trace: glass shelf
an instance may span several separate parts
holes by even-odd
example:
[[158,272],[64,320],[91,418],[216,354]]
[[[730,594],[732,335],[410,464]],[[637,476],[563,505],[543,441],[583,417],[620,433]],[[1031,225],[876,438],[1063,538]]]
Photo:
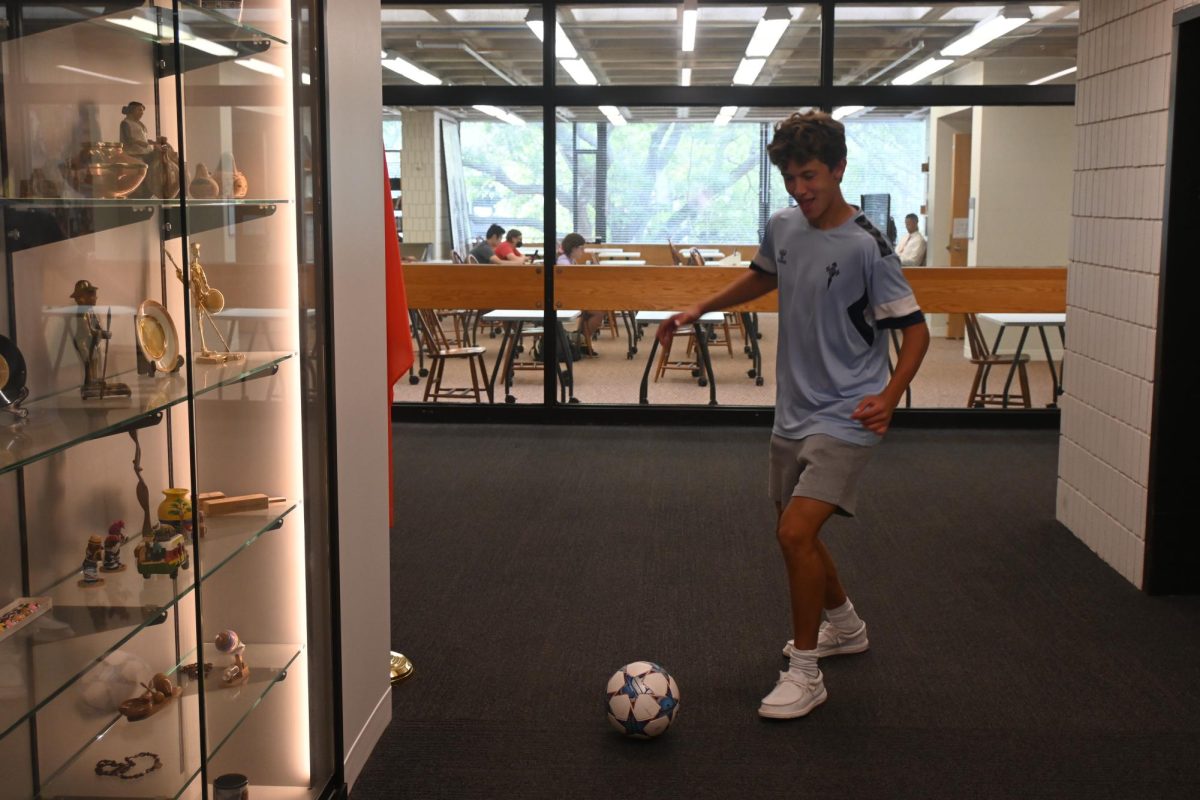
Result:
[[[183,208],[181,198],[110,199],[92,198],[18,198],[0,197],[0,206],[4,211],[4,227],[8,250],[15,252],[149,220],[157,209],[163,209],[169,239],[181,234],[180,216]],[[282,199],[244,198],[186,199],[189,230],[194,233],[221,226],[234,225],[272,215],[278,206],[290,202]]]
[[[95,764],[102,759],[121,760],[126,756],[145,751],[154,751],[163,763],[162,768],[137,780],[135,785],[128,787],[143,797],[180,797],[200,772],[198,742],[184,742],[184,731],[190,729],[198,717],[199,681],[190,681],[182,694],[153,716],[137,722],[119,720],[86,745],[74,759],[43,783],[39,798],[97,795],[121,783],[119,779],[95,775]],[[288,670],[305,649],[300,644],[263,644],[247,643],[244,656],[252,671],[248,683],[238,688],[216,688],[221,664],[217,663],[206,681],[205,710],[208,726],[211,758],[264,699],[277,682],[286,678]]]
[[54,2],[40,2],[35,0],[22,3],[19,31],[15,20],[0,20],[0,31],[4,31],[3,39],[10,39],[42,33],[57,28],[93,21],[99,17],[132,11],[143,5],[142,0],[125,0],[121,2],[99,2],[82,5],[78,3]]
[[[188,399],[186,376],[182,372],[171,375],[148,377],[131,373],[115,376],[130,386],[131,397],[84,400],[76,390],[68,390],[27,402],[24,406],[29,412],[28,420],[0,427],[0,475],[31,463],[86,441],[156,424],[163,411]],[[292,357],[290,352],[248,352],[244,361],[220,365],[193,364],[193,391],[196,396],[255,377],[274,373],[282,362]]]
[[147,627],[166,621],[166,613],[195,588],[194,576],[198,568],[202,583],[257,541],[263,534],[279,529],[297,504],[267,510],[243,512],[205,520],[206,534],[199,540],[200,568],[193,552],[191,569],[180,571],[175,582],[164,576],[140,577],[132,551],[142,537],[132,536],[123,553],[126,570],[114,573],[100,572],[106,584],[96,587],[78,587],[78,572],[63,578],[36,595],[52,597],[52,610],[0,643],[0,662],[41,666],[33,680],[24,675],[24,697],[9,698],[0,708],[0,740],[78,680],[87,671]]

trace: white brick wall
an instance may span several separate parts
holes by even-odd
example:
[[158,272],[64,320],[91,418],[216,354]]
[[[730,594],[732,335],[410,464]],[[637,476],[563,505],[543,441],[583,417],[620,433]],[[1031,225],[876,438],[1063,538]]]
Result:
[[424,242],[433,244],[433,256],[442,258],[448,257],[450,246],[449,216],[441,174],[441,155],[440,124],[443,116],[432,110],[422,111],[407,109],[402,113],[403,137],[401,160],[404,240],[409,243]]
[[1200,0],[1088,0],[1081,5],[1076,115],[1077,146],[1073,202],[1073,225],[1067,287],[1068,329],[1057,502],[1057,518],[1128,580],[1141,588],[1143,581],[1154,350],[1156,339],[1172,39],[1171,14]]

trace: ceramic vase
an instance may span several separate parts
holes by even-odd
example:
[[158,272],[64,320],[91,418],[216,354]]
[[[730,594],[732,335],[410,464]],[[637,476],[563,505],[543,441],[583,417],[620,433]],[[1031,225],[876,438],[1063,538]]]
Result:
[[181,184],[178,154],[164,139],[160,141],[159,146],[149,158],[149,168],[145,184],[148,188],[150,196],[166,199],[170,199],[178,196]]
[[189,186],[189,195],[194,198],[201,199],[212,199],[218,197],[220,193],[220,186],[205,165],[197,163],[194,176]]
[[190,526],[192,519],[192,507],[188,497],[188,490],[180,488],[169,488],[163,490],[164,498],[157,507],[157,516],[160,524],[169,526],[180,532],[184,532],[186,526]]
[[83,196],[107,199],[126,198],[137,189],[146,177],[147,164],[140,159],[125,153],[121,144],[116,142],[88,143],[83,144],[80,152],[68,164],[69,184]]

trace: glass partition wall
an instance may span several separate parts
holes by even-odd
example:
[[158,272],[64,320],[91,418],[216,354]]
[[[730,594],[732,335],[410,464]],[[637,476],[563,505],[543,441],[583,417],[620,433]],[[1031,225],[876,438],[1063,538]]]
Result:
[[[1061,382],[1065,273],[1074,151],[1073,113],[1078,3],[1026,6],[979,3],[820,3],[784,6],[704,3],[573,3],[517,6],[475,3],[442,6],[383,4],[384,132],[420,361],[393,394],[399,404],[519,404],[554,409],[572,406],[766,408],[774,404],[775,298],[715,318],[667,355],[654,347],[653,333],[661,316],[704,296],[747,268],[770,215],[792,203],[765,152],[776,122],[794,111],[821,107],[846,125],[849,164],[842,189],[905,254],[906,271],[928,313],[934,342],[907,404],[917,408],[1043,408],[1054,405]],[[477,358],[439,358],[425,334],[442,335],[450,347],[477,349]],[[986,352],[1012,361],[977,375]],[[424,72],[393,69],[398,58]],[[966,281],[949,269],[975,268]]]

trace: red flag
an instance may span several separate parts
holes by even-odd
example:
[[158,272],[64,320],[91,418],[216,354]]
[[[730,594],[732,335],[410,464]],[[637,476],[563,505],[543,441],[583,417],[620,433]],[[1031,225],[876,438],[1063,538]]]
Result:
[[390,411],[393,400],[392,392],[395,384],[413,364],[414,357],[409,319],[409,312],[404,284],[402,262],[390,191],[390,186],[385,153],[383,169],[384,180],[385,252],[385,275],[388,394],[389,490],[390,519],[395,524],[394,490],[392,477],[393,467]]

